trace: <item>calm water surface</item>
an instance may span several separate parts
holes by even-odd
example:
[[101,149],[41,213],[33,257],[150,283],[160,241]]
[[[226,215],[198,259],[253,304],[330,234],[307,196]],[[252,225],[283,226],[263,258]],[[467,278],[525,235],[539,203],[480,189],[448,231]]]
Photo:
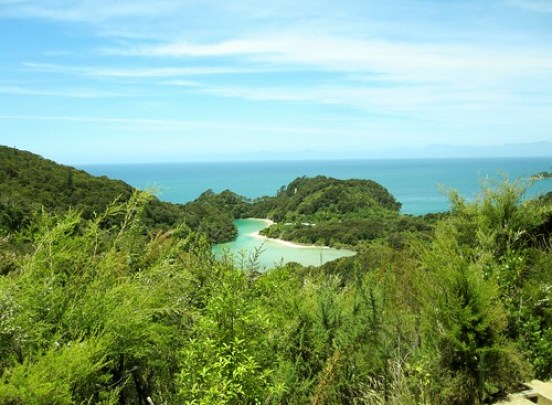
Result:
[[245,266],[252,253],[258,250],[261,252],[257,262],[260,271],[264,271],[281,263],[296,262],[306,266],[318,266],[332,260],[342,257],[349,256],[353,256],[355,252],[344,249],[337,249],[311,246],[292,247],[281,244],[271,239],[254,237],[252,235],[267,226],[266,222],[256,219],[241,219],[235,221],[239,233],[236,240],[228,243],[216,245],[213,250],[215,255],[219,257],[226,253],[233,254],[235,263],[238,267],[242,267],[242,259]]
[[[470,200],[479,192],[481,184],[489,180],[497,180],[505,176],[512,180],[527,177],[541,171],[552,171],[552,158],[500,158],[496,159],[423,159],[381,160],[315,161],[253,162],[149,164],[108,165],[83,165],[79,167],[95,175],[105,175],[111,178],[122,180],[140,189],[157,188],[159,197],[163,200],[178,203],[192,201],[208,188],[218,192],[228,189],[249,198],[275,194],[280,187],[301,176],[325,175],[341,179],[357,178],[374,180],[388,189],[403,205],[402,212],[410,214],[422,214],[447,210],[449,206],[446,190],[455,189]],[[552,180],[538,182],[530,191],[530,195],[552,191]]]

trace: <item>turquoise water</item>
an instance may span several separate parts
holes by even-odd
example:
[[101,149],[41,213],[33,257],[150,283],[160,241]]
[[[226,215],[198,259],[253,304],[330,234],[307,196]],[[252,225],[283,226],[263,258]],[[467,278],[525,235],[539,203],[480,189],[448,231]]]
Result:
[[[105,175],[111,178],[122,180],[140,189],[157,188],[160,199],[177,203],[192,201],[208,188],[218,192],[228,189],[251,199],[265,195],[275,195],[278,189],[298,177],[322,175],[343,179],[354,178],[375,180],[385,187],[403,204],[402,212],[409,214],[422,214],[449,210],[449,204],[446,189],[455,189],[466,198],[471,199],[479,193],[481,184],[489,180],[499,180],[506,176],[510,179],[526,178],[541,171],[552,171],[552,158],[499,158],[493,159],[433,159],[317,161],[207,163],[100,165],[90,165],[78,167],[95,175]],[[238,220],[237,224],[239,233],[236,241],[215,247],[215,252],[220,255],[223,250],[231,251],[237,259],[243,251],[245,267],[249,255],[257,248],[263,251],[258,262],[261,269],[273,267],[275,263],[294,261],[307,265],[317,265],[344,255],[353,255],[353,252],[316,247],[306,248],[291,248],[268,240],[264,242],[248,235],[261,229],[266,224],[257,220]],[[552,191],[552,179],[536,183],[529,191],[529,196]]]
[[[209,163],[139,164],[117,165],[83,165],[78,167],[95,175],[105,175],[111,178],[120,179],[140,189],[155,187],[159,189],[159,197],[163,200],[178,203],[184,203],[192,200],[208,189],[218,192],[228,189],[250,198],[275,194],[278,189],[300,176],[324,175],[343,179],[354,178],[375,180],[387,188],[403,205],[402,212],[410,214],[421,214],[448,210],[449,206],[447,195],[443,189],[455,189],[467,198],[472,198],[479,192],[481,183],[489,179],[500,179],[504,174],[511,179],[527,177],[541,171],[552,171],[552,158],[498,158],[494,159],[422,159],[376,160],[309,161]],[[552,180],[538,182],[530,191],[530,195],[552,191]]]
[[290,247],[279,243],[271,239],[254,237],[252,235],[268,225],[265,221],[256,219],[242,219],[234,221],[239,231],[237,240],[224,244],[216,245],[213,250],[216,256],[220,257],[226,253],[232,253],[237,266],[241,268],[246,268],[250,267],[248,262],[252,254],[257,250],[261,253],[256,261],[259,271],[263,271],[281,263],[296,262],[306,266],[318,266],[332,260],[342,257],[355,255],[355,252],[349,250],[318,247],[312,246]]

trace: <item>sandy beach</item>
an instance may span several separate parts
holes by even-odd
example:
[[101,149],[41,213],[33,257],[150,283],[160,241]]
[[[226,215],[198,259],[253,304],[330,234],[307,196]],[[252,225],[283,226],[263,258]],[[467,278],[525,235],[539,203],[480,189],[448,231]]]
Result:
[[[292,242],[277,238],[270,238],[262,235],[258,231],[246,235],[247,236],[272,242],[279,245],[294,248],[300,249],[305,248],[314,248],[329,249],[329,247],[327,246],[310,245],[306,244],[300,244]],[[263,229],[276,223],[268,219],[254,218],[250,218],[263,222],[267,225]]]
[[240,219],[235,221],[238,228],[238,235],[235,240],[224,244],[214,246],[215,254],[221,256],[230,252],[236,253],[238,257],[244,257],[243,254],[258,254],[258,252],[263,252],[256,258],[260,267],[265,270],[272,268],[283,263],[296,262],[306,266],[319,266],[329,261],[348,256],[354,256],[356,252],[345,249],[335,249],[330,247],[295,243],[276,238],[269,238],[259,234],[259,231],[269,226],[275,222],[267,219],[251,218],[246,219]]

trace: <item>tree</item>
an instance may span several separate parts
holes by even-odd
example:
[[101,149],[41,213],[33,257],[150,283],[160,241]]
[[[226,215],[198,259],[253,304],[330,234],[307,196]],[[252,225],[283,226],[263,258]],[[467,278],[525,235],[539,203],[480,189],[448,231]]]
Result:
[[[210,260],[208,252],[201,249],[202,259],[184,253],[189,239],[176,238],[166,233],[151,237],[144,236],[140,215],[149,198],[140,192],[126,203],[110,206],[105,213],[85,222],[79,213],[72,211],[57,215],[46,213],[39,215],[21,237],[27,238],[32,248],[29,253],[20,258],[20,267],[0,280],[0,402],[17,404],[64,403],[109,403],[146,405],[148,396],[159,402],[171,402],[177,392],[172,379],[178,368],[177,354],[187,330],[185,326],[189,311],[186,300],[191,288],[189,268],[197,265],[199,260]],[[122,223],[106,230],[101,224],[113,215],[122,216]]]
[[522,258],[524,254],[523,245],[519,237],[532,228],[539,217],[533,210],[521,203],[522,188],[506,183],[497,188],[485,190],[481,199],[473,203],[467,203],[453,194],[453,215],[438,224],[432,244],[421,254],[421,265],[426,272],[427,280],[426,312],[427,318],[426,343],[433,346],[428,350],[438,352],[434,371],[445,388],[442,392],[444,402],[463,404],[481,403],[493,395],[506,391],[512,386],[527,377],[529,368],[515,344],[516,336],[511,334],[513,301],[517,308],[520,301],[523,281],[519,267],[511,268],[512,257]]

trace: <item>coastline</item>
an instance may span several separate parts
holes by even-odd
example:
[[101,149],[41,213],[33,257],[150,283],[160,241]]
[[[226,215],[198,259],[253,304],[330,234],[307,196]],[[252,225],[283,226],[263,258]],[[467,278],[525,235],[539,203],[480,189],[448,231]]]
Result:
[[[330,261],[347,256],[354,256],[357,252],[346,249],[339,249],[326,246],[308,245],[295,243],[275,238],[269,238],[259,234],[260,231],[274,222],[266,219],[248,217],[236,220],[236,224],[239,232],[237,238],[233,241],[222,244],[214,245],[213,252],[221,258],[225,253],[237,254],[236,258],[240,258],[255,251],[263,253],[258,256],[259,267],[265,270],[275,267],[282,263],[295,262],[299,263],[304,266],[319,266]],[[239,268],[240,263],[236,262]]]
[[[331,248],[328,246],[324,246],[304,244],[297,243],[288,241],[278,238],[272,238],[260,235],[260,231],[253,232],[246,235],[246,236],[254,238],[272,242],[279,245],[299,249],[310,249],[314,248],[327,249]],[[259,218],[247,218],[261,222],[265,222],[266,226],[260,229],[263,229],[271,225],[275,224],[275,222],[269,219]]]

